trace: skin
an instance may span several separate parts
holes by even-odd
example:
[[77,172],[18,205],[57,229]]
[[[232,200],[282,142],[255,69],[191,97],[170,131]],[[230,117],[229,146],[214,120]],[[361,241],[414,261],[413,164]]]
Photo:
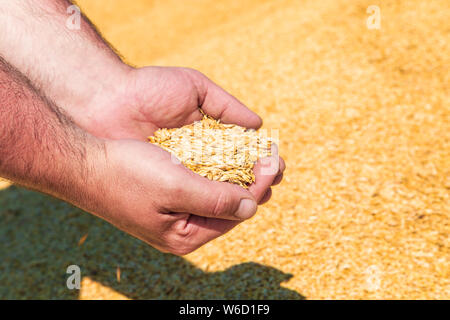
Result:
[[[25,175],[15,180],[14,161],[9,162],[9,170],[3,170],[0,174],[38,190],[49,193],[66,200],[102,218],[162,251],[183,255],[193,251],[209,241],[227,232],[239,223],[255,214],[257,205],[269,201],[272,193],[271,186],[281,182],[285,164],[277,153],[269,159],[271,163],[258,162],[255,167],[256,182],[247,190],[228,183],[210,181],[193,173],[181,165],[173,164],[169,153],[144,141],[158,128],[178,127],[201,119],[200,106],[204,112],[225,123],[233,123],[250,128],[259,128],[262,123],[260,117],[201,73],[192,69],[155,67],[135,68],[125,64],[100,35],[86,17],[81,18],[81,30],[69,30],[66,26],[68,15],[65,9],[72,4],[65,0],[11,0],[0,3],[0,28],[8,31],[0,34],[0,54],[29,79],[33,90],[44,93],[65,116],[82,135],[89,137],[85,143],[87,163],[89,174],[76,183],[80,189],[78,197],[71,195],[70,190],[63,192],[57,190],[60,178],[56,173],[49,183],[54,189],[43,186],[39,179],[30,184]],[[263,170],[268,164],[277,169],[267,175]]]
[[93,187],[88,183],[96,181],[89,176],[96,176],[94,164],[104,155],[105,145],[103,141],[90,135],[76,126],[64,112],[44,96],[20,73],[0,57],[0,112],[2,116],[2,124],[0,128],[0,175],[32,189],[53,195],[70,202],[79,204],[84,203],[87,208],[93,200],[89,198],[89,190]]

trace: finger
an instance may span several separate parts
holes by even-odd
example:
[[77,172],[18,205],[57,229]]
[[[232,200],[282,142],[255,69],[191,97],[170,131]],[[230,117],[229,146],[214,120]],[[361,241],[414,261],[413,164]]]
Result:
[[216,119],[220,119],[224,123],[230,123],[239,125],[248,128],[258,129],[262,124],[262,119],[255,113],[249,109],[237,99],[207,78],[205,78],[205,85],[207,88],[205,97],[201,107],[204,112]]
[[283,178],[283,173],[286,167],[284,160],[280,157],[279,160],[279,169],[278,174],[275,178],[272,184],[272,186],[278,185],[282,180]]
[[259,201],[258,205],[261,205],[269,201],[272,196],[273,192],[272,194],[272,190],[270,187],[266,192],[262,199]]
[[249,191],[237,185],[225,182],[211,181],[184,168],[183,173],[173,174],[174,179],[173,183],[174,185],[172,195],[168,204],[167,209],[173,212],[187,212],[204,217],[217,218],[231,220],[244,220],[253,216],[256,212],[257,208],[257,201]]
[[279,174],[281,173],[282,174],[285,170],[286,169],[286,165],[284,159],[280,157],[279,159],[280,163]]
[[248,189],[259,203],[262,200],[265,194],[270,187],[273,183],[275,179],[278,174],[280,166],[280,162],[276,148],[277,148],[274,144],[272,147],[272,156],[264,158],[258,160],[253,169],[255,176],[255,181]]
[[272,186],[278,185],[282,180],[283,178],[283,174],[278,174],[280,175],[277,175],[272,183]]
[[232,229],[241,222],[239,221],[235,221],[212,218],[208,218],[199,216],[191,215],[186,227],[188,231],[188,235],[185,240],[191,245],[191,249],[195,249],[200,247],[214,239],[226,233]]

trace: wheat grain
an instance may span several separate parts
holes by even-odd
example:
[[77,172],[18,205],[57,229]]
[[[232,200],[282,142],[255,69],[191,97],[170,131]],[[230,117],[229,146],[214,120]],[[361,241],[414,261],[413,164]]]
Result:
[[186,167],[196,173],[211,180],[235,183],[245,188],[255,181],[255,176],[253,172],[254,163],[260,158],[271,156],[271,139],[260,134],[256,131],[232,124],[224,124],[204,114],[203,120],[179,128],[171,129],[164,128],[158,130],[148,138],[150,143],[157,145],[174,155]]

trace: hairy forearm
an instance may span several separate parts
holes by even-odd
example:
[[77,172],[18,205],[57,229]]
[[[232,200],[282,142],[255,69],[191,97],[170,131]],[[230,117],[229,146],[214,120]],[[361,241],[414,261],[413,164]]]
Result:
[[95,158],[102,153],[102,144],[74,125],[70,119],[50,101],[31,85],[27,79],[0,57],[0,113],[1,117],[0,130],[0,175],[19,184],[56,196],[73,203],[79,202],[85,195],[83,189],[89,185],[90,172]]
[[99,95],[113,92],[118,82],[129,69],[114,51],[103,39],[86,17],[82,16],[79,29],[68,28],[67,22],[71,15],[67,10],[72,4],[69,0],[0,0],[0,7],[0,42],[0,53],[7,61],[13,65],[30,79],[34,85],[46,93],[56,104],[70,113],[72,108],[82,108],[95,103]]

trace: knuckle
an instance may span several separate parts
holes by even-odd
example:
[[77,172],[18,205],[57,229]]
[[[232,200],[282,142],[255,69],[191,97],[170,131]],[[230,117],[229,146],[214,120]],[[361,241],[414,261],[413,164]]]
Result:
[[176,237],[185,240],[192,237],[194,233],[194,230],[193,225],[187,222],[187,219],[189,219],[189,215],[186,219],[181,219],[175,222],[172,226],[172,231]]
[[207,86],[208,77],[205,75],[201,72],[195,69],[189,68],[183,68],[184,75],[198,88],[201,88],[201,91],[205,91]]
[[190,226],[180,222],[181,223],[174,223],[169,231],[165,235],[164,240],[163,238],[165,250],[170,253],[175,255],[182,256],[190,253],[197,249],[199,246],[195,244],[193,233],[193,228]]
[[204,77],[204,74],[201,72],[197,70],[192,68],[187,67],[183,69],[185,70],[184,71],[191,75],[191,76]]
[[232,202],[231,195],[228,193],[222,191],[222,192],[219,193],[218,197],[217,197],[211,212],[214,217],[219,217],[228,214],[232,208]]

